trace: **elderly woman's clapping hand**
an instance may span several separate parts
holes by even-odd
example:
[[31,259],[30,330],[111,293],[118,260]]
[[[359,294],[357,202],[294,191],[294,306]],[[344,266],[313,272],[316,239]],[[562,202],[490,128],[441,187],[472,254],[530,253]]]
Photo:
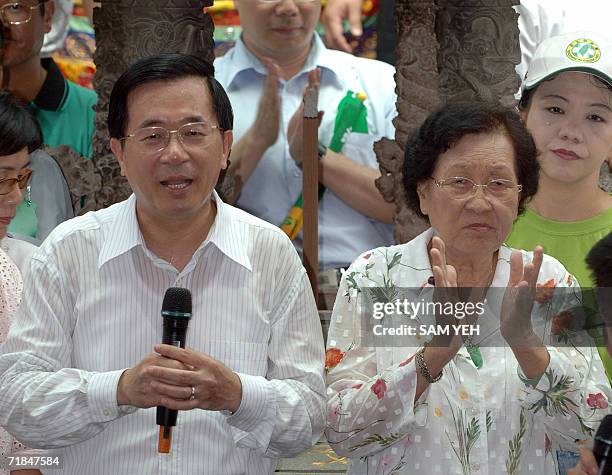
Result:
[[512,250],[510,261],[510,273],[508,285],[504,295],[500,319],[500,333],[510,346],[520,345],[532,336],[531,313],[533,308],[538,275],[541,267],[543,256],[543,249],[539,246],[534,249],[532,262],[524,265],[522,254],[519,250]]
[[531,313],[534,303],[537,280],[543,259],[543,249],[538,245],[534,250],[532,261],[525,266],[520,251],[513,250],[510,259],[510,273],[509,280],[502,304],[500,319],[500,331],[502,336],[510,346],[525,376],[529,379],[538,379],[544,372],[549,365],[550,357],[546,347],[533,331],[531,320]]
[[[438,236],[434,236],[431,241],[429,252],[435,286],[433,298],[435,302],[455,302],[459,301],[457,272],[454,266],[446,262],[446,252],[444,240]],[[435,335],[429,345],[447,349],[449,353],[449,357],[453,357],[463,344],[463,340],[458,335],[442,335]],[[446,327],[450,325],[459,323],[454,316],[441,313],[436,315],[436,324]]]

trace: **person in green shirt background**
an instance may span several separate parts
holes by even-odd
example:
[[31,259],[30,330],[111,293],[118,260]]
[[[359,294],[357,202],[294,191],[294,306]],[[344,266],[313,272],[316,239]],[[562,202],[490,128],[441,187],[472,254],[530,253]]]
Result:
[[[36,0],[0,0],[0,14],[5,38],[2,54],[3,83],[5,88],[26,104],[38,121],[42,131],[43,143],[51,147],[67,145],[81,155],[91,159],[92,151],[92,138],[94,131],[94,112],[92,107],[97,101],[97,93],[66,80],[52,58],[41,58],[44,36],[51,28],[55,5],[53,0],[40,1]],[[49,170],[60,170],[46,158],[45,169],[34,170],[31,188],[31,206],[20,205],[9,231],[42,240],[51,229],[39,229],[40,221],[50,221],[41,215],[54,204],[48,202],[48,192],[44,197],[40,194],[42,187],[36,187],[36,182]],[[49,212],[64,219],[73,215],[57,209],[64,209],[65,193],[57,198],[63,202]],[[61,185],[47,183],[56,187],[66,187],[59,172]]]
[[[598,180],[601,166],[612,151],[612,40],[601,33],[583,31],[550,38],[540,43],[529,67],[523,86],[519,107],[522,118],[533,136],[538,149],[541,168],[538,191],[525,212],[515,223],[507,244],[516,248],[531,249],[536,245],[542,245],[546,253],[555,257],[573,274],[583,288],[593,287],[594,283],[585,262],[585,257],[594,244],[612,231],[612,197],[598,187]],[[612,360],[606,351],[602,331],[593,333],[609,378],[612,378]]]

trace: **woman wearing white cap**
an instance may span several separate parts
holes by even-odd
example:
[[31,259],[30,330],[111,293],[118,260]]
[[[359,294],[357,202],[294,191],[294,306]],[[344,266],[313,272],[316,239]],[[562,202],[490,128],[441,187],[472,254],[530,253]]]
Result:
[[[598,187],[598,180],[601,166],[612,152],[612,41],[599,33],[581,31],[547,39],[539,45],[529,66],[523,85],[519,108],[523,120],[533,136],[538,150],[541,168],[538,192],[532,199],[526,211],[515,223],[507,242],[513,248],[531,249],[538,245],[543,246],[546,253],[556,258],[575,276],[582,287],[593,287],[592,279],[584,259],[594,244],[612,231],[612,197]],[[602,333],[593,333],[608,376],[612,377],[612,361],[607,353]],[[559,459],[560,465],[573,465],[570,456],[565,464]]]
[[[598,187],[598,179],[601,166],[612,153],[612,40],[597,33],[581,31],[547,39],[540,44],[529,67],[522,89],[522,95],[519,106],[522,117],[533,136],[538,149],[541,168],[539,189],[525,213],[514,225],[507,243],[516,248],[530,249],[539,244],[543,246],[546,253],[555,257],[575,276],[582,287],[592,287],[593,283],[584,258],[593,245],[612,231],[612,197]],[[610,360],[606,357],[608,374],[612,376]]]

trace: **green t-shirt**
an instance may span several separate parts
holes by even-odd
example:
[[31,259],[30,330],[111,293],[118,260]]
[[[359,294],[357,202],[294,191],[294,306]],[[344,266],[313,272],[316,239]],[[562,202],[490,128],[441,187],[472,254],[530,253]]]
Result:
[[[544,218],[528,208],[524,214],[514,224],[507,243],[510,247],[532,251],[536,245],[542,245],[545,253],[554,257],[560,261],[570,273],[574,275],[583,288],[594,288],[594,282],[585,261],[586,256],[590,249],[600,240],[612,232],[612,208],[592,218],[584,220],[571,222],[564,222],[554,221]],[[595,337],[599,352],[610,381],[612,382],[612,359],[608,353],[603,340],[603,333]]]
[[97,101],[97,96],[94,91],[80,86],[66,80],[65,99],[60,107],[56,110],[50,110],[36,107],[34,104],[30,104],[41,127],[44,143],[51,147],[62,145],[68,145],[83,156],[91,159],[92,153],[92,139],[94,132],[94,111],[92,107]]
[[585,257],[594,244],[612,232],[612,208],[592,218],[580,221],[568,222],[553,221],[542,217],[528,208],[524,214],[514,224],[507,242],[510,247],[532,251],[537,244],[543,246],[545,253],[554,257],[560,261],[570,273],[574,275],[582,287],[593,287],[594,283],[585,261]]
[[[51,147],[67,145],[86,158],[92,158],[92,138],[95,130],[93,106],[97,103],[97,94],[92,90],[80,86],[65,79],[55,62],[50,58],[43,58],[40,65],[47,71],[47,75],[36,98],[29,104],[29,108],[38,120],[42,131],[43,143]],[[31,207],[22,202],[17,208],[16,215],[9,228],[10,232],[41,239],[45,237],[50,230],[47,225],[52,222],[58,223],[65,219],[65,213],[56,214],[56,210],[63,202],[64,195],[68,193],[66,183],[58,166],[55,175],[44,177],[48,183],[56,188],[56,194],[44,194],[40,187],[41,175],[49,171],[41,169],[42,161],[33,166],[34,176],[32,180]],[[34,187],[35,180],[39,182],[38,186]],[[39,220],[43,222],[42,230]],[[59,216],[61,220],[55,221]]]

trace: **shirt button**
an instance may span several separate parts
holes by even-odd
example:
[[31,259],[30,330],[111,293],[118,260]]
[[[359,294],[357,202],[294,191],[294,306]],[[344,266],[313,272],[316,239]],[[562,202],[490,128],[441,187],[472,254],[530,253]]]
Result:
[[476,463],[471,465],[473,466],[472,467],[474,471],[479,471],[480,469],[480,465]]
[[110,417],[110,412],[107,410],[105,410],[104,409],[103,414],[108,417],[109,415]]

